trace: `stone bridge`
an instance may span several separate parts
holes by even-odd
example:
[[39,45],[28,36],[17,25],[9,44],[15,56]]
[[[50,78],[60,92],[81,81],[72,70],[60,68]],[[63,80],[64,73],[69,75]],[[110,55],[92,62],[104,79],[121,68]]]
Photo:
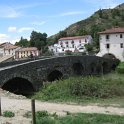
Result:
[[0,66],[0,87],[3,89],[19,94],[28,94],[38,90],[43,86],[43,82],[52,81],[56,80],[57,79],[66,78],[70,76],[79,75],[83,76],[90,75],[99,75],[111,72],[112,69],[113,71],[118,64],[118,61],[114,60],[107,59],[95,56],[64,56],[62,57],[55,57],[43,59],[34,60],[21,63],[17,62],[17,64],[15,63],[12,65],[8,64],[10,65],[4,64],[7,66]]

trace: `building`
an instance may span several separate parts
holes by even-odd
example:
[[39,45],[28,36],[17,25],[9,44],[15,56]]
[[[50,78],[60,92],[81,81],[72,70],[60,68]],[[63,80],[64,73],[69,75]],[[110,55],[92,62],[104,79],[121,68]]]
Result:
[[21,48],[17,46],[15,46],[12,44],[8,42],[6,42],[1,44],[0,45],[0,57],[7,56],[14,56],[15,58],[15,52]]
[[114,59],[115,58],[120,59],[118,60],[124,61],[124,27],[115,27],[115,28],[104,30],[106,31],[100,32],[99,33],[100,50],[99,53],[98,52],[97,56],[106,57],[110,57]]
[[25,48],[22,48],[17,51],[16,51],[15,55],[16,53],[15,58],[18,59],[19,59],[31,57],[35,57],[39,56],[39,50],[35,47],[29,47]]
[[54,54],[61,53],[65,53],[67,51],[76,52],[74,51],[78,52],[76,51],[80,52],[84,52],[85,50],[85,49],[84,45],[92,42],[92,37],[89,35],[84,35],[86,36],[81,36],[67,37],[61,38],[58,40],[58,44],[55,44],[49,47],[49,50],[54,52]]

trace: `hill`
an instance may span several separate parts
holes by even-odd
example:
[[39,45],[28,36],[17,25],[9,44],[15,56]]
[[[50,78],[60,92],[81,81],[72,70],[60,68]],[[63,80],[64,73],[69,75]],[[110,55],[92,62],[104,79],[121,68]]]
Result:
[[94,40],[94,43],[95,41],[97,46],[98,44],[98,34],[96,34],[100,31],[104,31],[103,30],[117,26],[122,26],[123,28],[124,24],[124,3],[123,3],[112,9],[100,9],[94,13],[94,14],[87,18],[87,19],[79,21],[71,25],[67,28],[65,30],[61,31],[58,33],[50,37],[49,36],[49,40],[56,42],[57,42],[59,38],[68,36],[72,36],[83,35],[89,34],[92,35],[92,36]]

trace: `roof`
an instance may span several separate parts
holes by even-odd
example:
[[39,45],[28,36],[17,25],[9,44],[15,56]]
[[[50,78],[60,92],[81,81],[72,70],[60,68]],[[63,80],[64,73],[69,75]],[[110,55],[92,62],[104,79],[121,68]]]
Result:
[[78,39],[82,39],[83,37],[83,39],[88,37],[90,35],[86,35],[84,36],[80,36],[68,37],[64,37],[59,39],[59,41],[62,40],[71,40]]
[[97,33],[99,34],[106,34],[119,33],[124,33],[124,27],[115,27],[117,28],[108,29],[102,32]]
[[26,47],[28,48],[22,48],[18,50],[20,51],[34,51],[39,50],[35,47]]
[[19,47],[17,46],[12,45],[10,46],[9,46],[6,48],[4,49],[15,49]]

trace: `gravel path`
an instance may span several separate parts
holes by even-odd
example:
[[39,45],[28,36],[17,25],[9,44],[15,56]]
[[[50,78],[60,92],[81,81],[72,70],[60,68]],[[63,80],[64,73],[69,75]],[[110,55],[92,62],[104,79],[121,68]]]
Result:
[[[72,105],[62,104],[52,103],[36,101],[36,111],[40,111],[45,110],[49,112],[49,113],[53,113],[55,112],[59,115],[66,115],[67,112],[74,113],[102,113],[109,114],[120,115],[124,115],[124,108],[110,107],[102,107],[95,105],[79,106],[81,105]],[[0,124],[2,124],[8,122],[12,124],[31,124],[31,119],[28,119],[22,116],[28,111],[31,111],[31,100],[27,99],[16,99],[5,97],[1,97],[2,104],[2,112],[7,110],[11,111],[15,113],[15,117],[11,118],[8,118],[0,117]]]
[[[24,117],[24,114],[29,111],[31,111],[31,100],[26,98],[26,97],[20,95],[16,95],[7,91],[0,89],[1,104],[2,112],[3,113],[5,111],[11,111],[15,113],[15,117],[11,118],[7,118],[2,116],[0,118],[0,124],[31,124],[31,119],[29,118]],[[74,105],[63,104],[51,103],[38,101],[37,100],[35,104],[36,108],[36,111],[40,111],[45,110],[49,112],[50,113],[54,113],[55,111],[58,115],[62,116],[67,114],[67,112],[74,113],[102,113],[107,114],[120,115],[124,115],[124,108],[110,107],[102,107],[95,105],[86,105],[88,106]]]

